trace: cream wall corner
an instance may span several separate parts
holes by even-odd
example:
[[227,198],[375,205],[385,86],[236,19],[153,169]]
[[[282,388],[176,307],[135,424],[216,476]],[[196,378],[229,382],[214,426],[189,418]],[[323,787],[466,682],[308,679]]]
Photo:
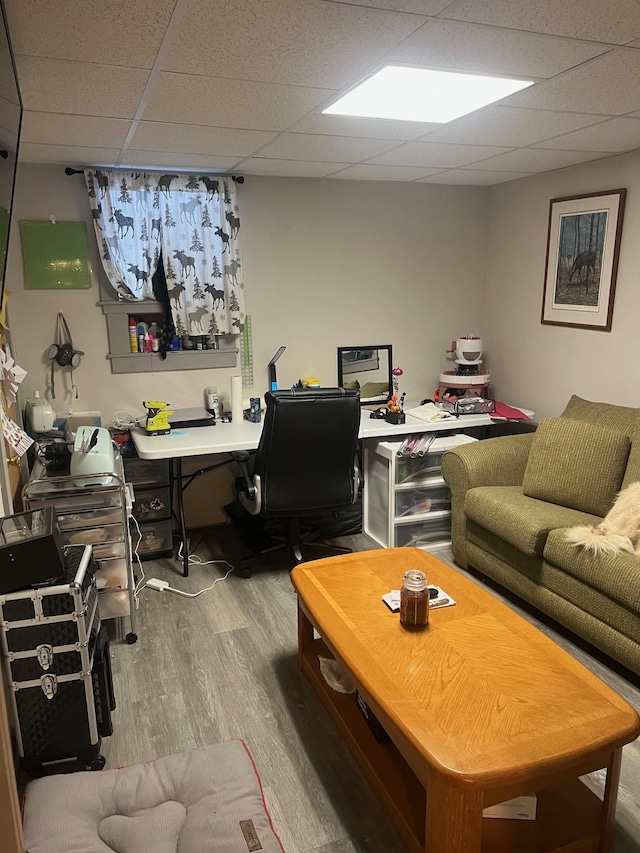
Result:
[[[490,196],[490,225],[485,330],[485,343],[497,368],[491,373],[497,397],[533,409],[538,417],[556,416],[561,412],[571,395],[623,405],[637,406],[637,327],[640,314],[640,289],[637,282],[640,265],[640,244],[636,237],[640,227],[640,151],[626,154],[493,187]],[[544,325],[540,322],[543,296],[549,205],[550,199],[621,188],[628,189],[611,332]]]

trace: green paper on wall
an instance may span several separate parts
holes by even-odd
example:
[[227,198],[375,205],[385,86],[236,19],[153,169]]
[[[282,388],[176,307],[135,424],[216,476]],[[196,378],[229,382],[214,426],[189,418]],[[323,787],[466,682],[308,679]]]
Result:
[[92,287],[86,226],[85,222],[37,221],[19,221],[27,289],[84,289]]

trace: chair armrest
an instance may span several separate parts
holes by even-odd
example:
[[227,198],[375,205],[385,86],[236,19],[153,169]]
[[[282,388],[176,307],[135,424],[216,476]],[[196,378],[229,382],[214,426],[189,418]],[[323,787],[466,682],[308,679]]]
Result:
[[490,485],[497,486],[518,485],[522,483],[530,449],[534,433],[529,433],[483,440],[451,449],[444,454],[442,462],[442,476],[451,490],[451,504],[452,550],[456,563],[462,567],[467,569],[466,548],[466,517],[464,511],[464,504],[466,493],[469,489],[479,486]]
[[260,509],[260,505],[256,510],[256,495],[257,491],[256,487],[255,478],[250,475],[248,464],[251,454],[245,450],[230,451],[231,458],[239,465],[242,475],[244,490],[239,491],[238,496],[239,501],[251,514],[257,514]]

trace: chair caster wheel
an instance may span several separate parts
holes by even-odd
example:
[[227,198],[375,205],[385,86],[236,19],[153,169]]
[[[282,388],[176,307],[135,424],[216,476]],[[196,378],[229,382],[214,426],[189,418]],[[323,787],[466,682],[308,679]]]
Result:
[[245,579],[252,578],[252,570],[250,566],[240,566],[236,567],[235,571],[238,577]]
[[102,755],[98,755],[95,759],[89,762],[88,766],[91,771],[98,771],[103,770],[106,765],[106,758]]
[[132,632],[131,632],[126,635],[125,639],[127,644],[131,645],[136,643],[138,638],[137,634]]

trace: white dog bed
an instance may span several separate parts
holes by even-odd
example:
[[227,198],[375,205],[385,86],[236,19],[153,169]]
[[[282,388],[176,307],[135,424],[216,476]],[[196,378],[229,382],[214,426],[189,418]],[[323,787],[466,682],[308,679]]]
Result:
[[25,790],[24,829],[26,849],[31,853],[195,853],[284,853],[267,811],[258,774],[246,745],[236,740],[120,769],[50,776],[31,781]]

